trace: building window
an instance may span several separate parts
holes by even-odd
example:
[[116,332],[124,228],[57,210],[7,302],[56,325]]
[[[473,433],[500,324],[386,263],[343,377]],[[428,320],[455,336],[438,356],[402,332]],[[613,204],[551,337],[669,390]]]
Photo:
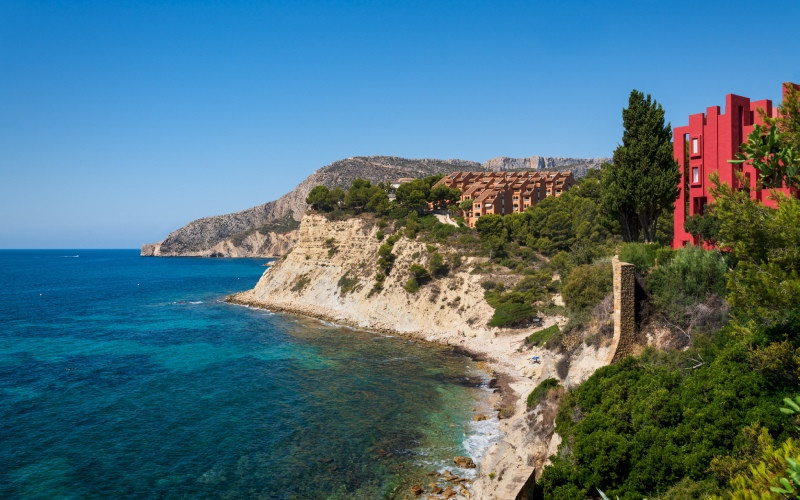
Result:
[[692,170],[692,182],[695,183],[699,183],[699,167],[693,167]]
[[697,154],[699,151],[699,139],[697,138],[692,138],[692,152],[693,154]]

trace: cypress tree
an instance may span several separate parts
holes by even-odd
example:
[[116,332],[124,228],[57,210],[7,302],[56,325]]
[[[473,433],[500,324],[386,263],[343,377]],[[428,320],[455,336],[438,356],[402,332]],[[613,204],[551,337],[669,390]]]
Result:
[[630,95],[628,107],[622,111],[624,131],[621,144],[614,151],[612,164],[606,166],[602,179],[605,206],[610,212],[618,215],[625,241],[639,241],[640,235],[647,243],[655,240],[658,218],[666,210],[672,207],[677,195],[680,176],[678,164],[673,158],[672,133],[670,124],[665,125],[663,107],[648,95],[633,89]]

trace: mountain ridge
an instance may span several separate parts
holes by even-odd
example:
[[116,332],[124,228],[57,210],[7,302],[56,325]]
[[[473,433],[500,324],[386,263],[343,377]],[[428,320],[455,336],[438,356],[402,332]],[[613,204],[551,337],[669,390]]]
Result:
[[497,157],[482,163],[457,159],[409,159],[391,156],[359,156],[339,160],[318,169],[301,182],[291,191],[272,201],[232,213],[197,219],[172,232],[163,241],[142,245],[140,255],[145,256],[259,257],[274,257],[282,255],[292,246],[296,237],[295,230],[308,206],[304,201],[312,188],[318,185],[347,188],[355,178],[364,178],[374,182],[391,182],[404,177],[421,177],[437,174],[447,174],[457,171],[494,170],[498,171],[537,168],[572,170],[577,177],[584,175],[587,169],[599,167],[607,158],[578,159],[574,158],[554,158],[535,156],[521,158]]

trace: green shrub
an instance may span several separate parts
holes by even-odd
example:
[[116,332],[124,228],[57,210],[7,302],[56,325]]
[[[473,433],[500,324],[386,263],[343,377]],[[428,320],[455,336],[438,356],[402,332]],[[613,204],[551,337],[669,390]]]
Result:
[[684,321],[685,311],[687,307],[703,302],[712,295],[722,295],[725,291],[727,265],[724,256],[718,251],[711,250],[706,251],[694,246],[689,246],[676,251],[671,261],[667,264],[654,269],[646,281],[648,289],[653,295],[653,305],[667,316],[670,320],[680,324]]
[[382,241],[384,239],[385,235],[385,234],[382,230],[378,230],[376,233],[376,237],[378,241]]
[[630,263],[634,265],[637,271],[642,272],[655,266],[656,260],[659,255],[663,255],[665,247],[656,244],[646,243],[626,243],[620,251],[619,257],[620,261]]
[[433,226],[430,233],[432,238],[439,241],[444,241],[446,240],[457,232],[458,228],[452,225],[448,224],[437,223],[437,224]]
[[528,336],[525,340],[526,344],[538,346],[543,346],[552,338],[556,335],[560,333],[559,325],[555,324],[541,330],[535,332]]
[[419,290],[420,286],[416,278],[412,277],[411,278],[407,280],[404,286],[404,289],[409,293],[414,293]]
[[431,257],[429,265],[430,274],[435,277],[442,277],[447,275],[449,271],[449,266],[445,261],[443,255],[437,252],[434,252]]
[[337,284],[340,289],[341,295],[345,295],[360,288],[360,281],[355,277],[350,277],[349,271],[339,279]]
[[310,279],[307,273],[298,277],[297,281],[295,283],[292,288],[292,291],[297,292],[301,291],[310,283]]
[[324,245],[328,250],[328,258],[333,257],[338,250],[338,247],[336,246],[336,242],[335,238],[332,237],[325,240]]
[[409,271],[414,279],[415,279],[420,286],[431,280],[431,276],[428,270],[424,267],[416,263],[414,263],[409,267]]
[[575,267],[563,283],[562,290],[562,295],[566,305],[573,311],[581,311],[592,307],[599,303],[612,289],[612,268],[610,262],[604,262],[596,265],[583,265]]
[[480,283],[483,289],[487,291],[495,289],[497,287],[498,283],[492,280],[486,280]]
[[537,313],[530,304],[526,303],[508,301],[498,304],[493,315],[488,324],[489,326],[498,327],[513,326],[529,322]]
[[395,241],[393,236],[388,237],[386,242],[379,247],[378,254],[379,255],[378,264],[379,269],[385,274],[389,274],[394,264],[396,257],[392,252],[393,245]]
[[527,396],[527,407],[530,408],[537,406],[544,398],[550,390],[560,386],[558,379],[552,378],[547,378],[534,388],[534,390]]
[[589,264],[576,267],[569,273],[569,277],[563,282],[561,293],[564,298],[564,302],[572,311],[579,311],[590,308],[596,305],[611,291],[612,279],[611,262],[604,262],[600,264]]

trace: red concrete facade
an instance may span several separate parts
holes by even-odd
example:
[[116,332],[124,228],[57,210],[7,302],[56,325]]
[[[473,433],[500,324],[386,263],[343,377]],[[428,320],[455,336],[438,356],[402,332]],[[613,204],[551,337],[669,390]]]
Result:
[[[674,156],[680,167],[681,175],[679,186],[679,195],[675,203],[674,214],[674,236],[672,247],[677,249],[689,243],[696,244],[700,242],[685,230],[684,223],[687,217],[703,213],[705,206],[713,201],[710,191],[712,185],[708,177],[715,172],[719,175],[720,182],[741,190],[748,190],[751,198],[769,206],[775,206],[770,197],[770,190],[761,189],[758,180],[758,172],[750,165],[728,163],[735,157],[741,145],[752,131],[755,124],[763,124],[762,109],[767,116],[776,117],[777,111],[770,100],[751,101],[746,97],[728,94],[725,101],[725,113],[721,113],[719,106],[708,107],[706,113],[690,114],[688,125],[674,128]],[[797,197],[797,191],[784,188],[777,190]]]

